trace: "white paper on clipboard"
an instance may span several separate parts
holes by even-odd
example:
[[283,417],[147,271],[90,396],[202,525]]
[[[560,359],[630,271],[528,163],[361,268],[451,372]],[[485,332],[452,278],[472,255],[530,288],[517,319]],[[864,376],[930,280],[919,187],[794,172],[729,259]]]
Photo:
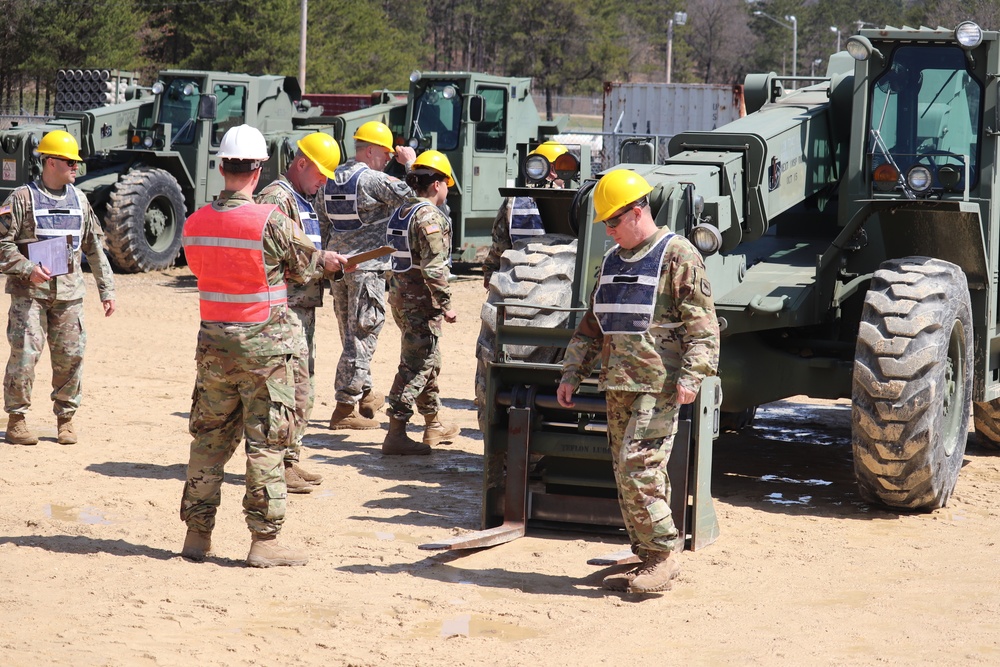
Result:
[[69,270],[69,262],[68,245],[65,237],[57,237],[34,242],[27,243],[28,259],[43,268],[52,276],[67,274]]

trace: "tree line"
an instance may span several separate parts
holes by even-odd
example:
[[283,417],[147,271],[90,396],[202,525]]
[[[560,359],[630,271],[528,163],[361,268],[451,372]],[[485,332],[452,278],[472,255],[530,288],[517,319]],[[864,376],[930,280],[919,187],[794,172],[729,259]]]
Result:
[[[960,20],[974,19],[987,29],[1000,27],[1000,2],[984,0],[572,0],[308,0],[306,92],[366,93],[379,88],[404,89],[411,70],[472,70],[504,75],[535,77],[535,90],[549,95],[600,94],[603,81],[664,81],[669,21],[682,11],[687,20],[674,22],[672,82],[737,83],[750,71],[792,72],[792,15],[796,20],[798,74],[824,70],[826,58],[861,26],[955,26]],[[158,70],[175,68],[297,75],[299,67],[301,0],[0,0],[6,20],[0,45],[0,107],[6,109],[44,104],[44,94],[53,91],[59,68],[107,67],[139,72],[144,83],[152,83]]]

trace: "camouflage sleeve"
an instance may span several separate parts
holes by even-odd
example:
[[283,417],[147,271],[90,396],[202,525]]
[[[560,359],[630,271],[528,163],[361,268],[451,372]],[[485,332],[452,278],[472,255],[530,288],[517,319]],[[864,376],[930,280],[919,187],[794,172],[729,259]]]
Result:
[[703,261],[697,250],[685,239],[677,239],[668,247],[670,288],[679,319],[684,324],[682,343],[682,364],[678,380],[679,385],[697,392],[703,378],[717,374],[719,355],[719,329],[712,296],[712,291]]
[[359,178],[357,206],[359,217],[365,225],[369,225],[382,222],[386,219],[413,194],[410,188],[401,180],[384,173],[368,169]]
[[22,252],[16,241],[22,239],[23,227],[23,221],[30,216],[29,202],[30,198],[26,189],[18,188],[0,206],[0,270],[5,274],[17,276],[25,279],[29,278],[35,266]]
[[592,297],[591,305],[571,339],[563,359],[561,382],[570,384],[576,389],[585,378],[590,377],[603,346],[603,335],[593,312]]
[[301,284],[322,273],[322,255],[294,222],[291,218],[276,210],[269,217],[264,236],[265,254],[275,261],[277,270],[283,270],[285,278]]
[[499,269],[502,254],[513,246],[510,236],[509,222],[510,208],[512,204],[512,198],[507,197],[503,202],[494,220],[492,230],[492,243],[487,256],[483,263],[484,278],[488,281],[494,272]]
[[85,210],[85,220],[81,242],[81,249],[87,258],[96,282],[100,300],[107,301],[115,299],[115,288],[113,274],[107,257],[104,252],[104,234],[99,220],[86,198],[81,195]]
[[451,250],[450,235],[450,227],[447,220],[436,207],[423,206],[414,214],[415,218],[410,225],[411,232],[410,243],[416,246],[420,261],[420,270],[430,293],[433,305],[444,311],[451,310],[451,299],[449,282],[450,273],[448,262]]
[[294,221],[298,219],[298,212],[297,207],[291,195],[280,186],[268,186],[255,197],[255,202],[259,204],[277,205],[283,214]]

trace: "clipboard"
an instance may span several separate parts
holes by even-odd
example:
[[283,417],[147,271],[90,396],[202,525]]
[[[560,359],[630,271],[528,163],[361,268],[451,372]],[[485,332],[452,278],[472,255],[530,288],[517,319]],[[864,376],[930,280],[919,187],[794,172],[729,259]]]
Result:
[[48,239],[27,243],[28,259],[43,268],[52,276],[63,275],[69,273],[69,257],[67,240],[63,237],[56,237]]
[[391,246],[381,246],[381,247],[368,251],[363,252],[348,256],[347,259],[346,267],[351,267],[366,261],[386,256],[392,254],[396,250]]

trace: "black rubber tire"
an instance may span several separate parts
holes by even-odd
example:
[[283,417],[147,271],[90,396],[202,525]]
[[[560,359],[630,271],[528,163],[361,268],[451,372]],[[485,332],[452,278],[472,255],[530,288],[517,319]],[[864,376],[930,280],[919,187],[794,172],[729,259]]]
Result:
[[109,257],[114,268],[123,273],[138,273],[165,269],[174,264],[181,249],[183,224],[186,218],[185,200],[177,180],[166,170],[138,166],[124,174],[112,190],[104,219],[104,227]]
[[1000,451],[1000,398],[989,402],[974,402],[973,407],[974,426],[977,437],[976,442],[980,448],[995,451]]
[[[503,301],[523,301],[530,304],[565,308],[571,305],[573,275],[575,270],[577,241],[571,236],[559,234],[548,234],[526,241],[519,241],[502,255],[500,267],[491,277],[488,297],[481,310],[482,325],[476,348],[477,362],[475,388],[480,428],[486,430],[486,375],[487,363],[493,360],[496,340],[496,303]],[[531,308],[507,308],[507,320],[510,324],[535,326],[541,328],[555,328],[565,326],[569,316],[567,312],[538,310]],[[555,363],[565,351],[560,347],[508,346],[506,350],[510,358],[519,361],[539,363]]]
[[971,411],[973,334],[970,297],[965,275],[957,265],[933,258],[914,257],[885,261],[874,275],[865,299],[856,350],[853,378],[853,436],[854,468],[862,499],[900,509],[928,511],[945,506],[956,484],[964,455]]

